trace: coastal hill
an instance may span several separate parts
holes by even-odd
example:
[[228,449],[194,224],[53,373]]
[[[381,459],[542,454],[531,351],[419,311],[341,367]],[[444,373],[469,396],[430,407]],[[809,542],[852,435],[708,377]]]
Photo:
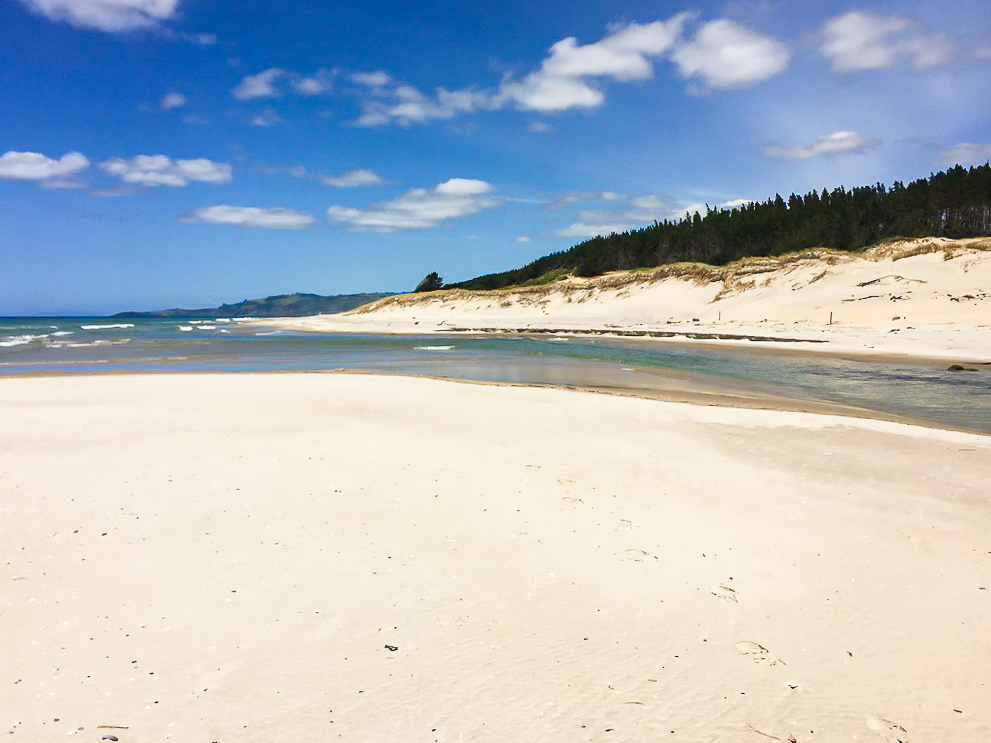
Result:
[[545,283],[564,274],[591,278],[608,272],[692,262],[721,266],[750,257],[776,257],[820,245],[842,251],[857,251],[894,238],[966,238],[991,236],[991,164],[965,169],[959,165],[905,185],[897,181],[888,188],[885,184],[809,192],[803,196],[792,194],[786,199],[779,194],[762,202],[751,202],[732,209],[707,208],[706,214],[686,214],[682,220],[658,222],[640,229],[596,237],[563,251],[544,256],[523,267],[451,284],[447,288],[494,289],[516,285]]
[[296,293],[287,295],[276,295],[263,298],[248,299],[232,304],[226,304],[213,308],[187,309],[177,308],[152,311],[130,311],[118,313],[113,317],[135,318],[146,317],[295,317],[318,314],[331,314],[345,312],[390,295],[389,293],[365,293],[328,296],[304,293]]

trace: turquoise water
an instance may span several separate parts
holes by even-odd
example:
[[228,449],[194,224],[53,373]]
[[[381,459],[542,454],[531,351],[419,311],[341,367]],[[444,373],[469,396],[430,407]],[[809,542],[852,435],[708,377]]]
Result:
[[0,375],[130,371],[203,372],[323,370],[338,369],[422,375],[528,384],[550,384],[643,391],[679,389],[679,382],[737,392],[751,391],[794,399],[839,403],[942,425],[991,433],[991,367],[982,364],[979,372],[948,373],[943,365],[898,363],[778,350],[769,352],[707,346],[593,339],[493,336],[397,336],[322,334],[277,331],[227,320],[179,319],[47,318],[0,318]]

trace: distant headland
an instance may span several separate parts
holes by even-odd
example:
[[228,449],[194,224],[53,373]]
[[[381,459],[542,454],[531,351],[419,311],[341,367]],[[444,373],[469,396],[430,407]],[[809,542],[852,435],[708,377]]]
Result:
[[392,293],[364,293],[328,296],[306,293],[297,293],[245,300],[232,304],[223,304],[218,307],[190,309],[177,308],[149,311],[129,311],[117,313],[113,317],[134,318],[165,317],[296,317],[320,314],[332,314],[350,311],[360,306],[393,295]]

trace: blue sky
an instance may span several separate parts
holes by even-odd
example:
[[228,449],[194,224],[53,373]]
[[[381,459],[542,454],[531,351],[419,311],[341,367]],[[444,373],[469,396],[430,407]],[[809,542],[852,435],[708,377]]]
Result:
[[366,0],[362,3],[170,0],[0,0],[0,314],[101,313],[175,306],[211,306],[248,297],[302,291],[326,294],[409,290],[430,270],[452,281],[519,266],[590,237],[682,215],[689,210],[823,188],[914,180],[951,165],[985,163],[991,156],[991,18],[985,0],[826,2],[576,0],[566,5],[531,0],[478,4],[440,0]]

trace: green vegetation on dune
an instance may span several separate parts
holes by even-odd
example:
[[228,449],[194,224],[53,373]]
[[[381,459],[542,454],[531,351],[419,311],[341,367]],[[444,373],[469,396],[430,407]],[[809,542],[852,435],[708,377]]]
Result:
[[515,270],[485,275],[445,287],[476,290],[548,283],[568,275],[591,277],[611,271],[641,269],[686,262],[721,266],[743,258],[777,256],[817,246],[852,252],[891,238],[940,237],[958,238],[991,236],[991,164],[966,169],[958,166],[906,185],[897,181],[889,188],[880,183],[848,190],[842,187],[783,198],[779,195],[762,202],[753,202],[735,209],[708,209],[705,216],[697,213],[675,222],[667,220],[637,230],[593,238],[564,251],[553,253]]

